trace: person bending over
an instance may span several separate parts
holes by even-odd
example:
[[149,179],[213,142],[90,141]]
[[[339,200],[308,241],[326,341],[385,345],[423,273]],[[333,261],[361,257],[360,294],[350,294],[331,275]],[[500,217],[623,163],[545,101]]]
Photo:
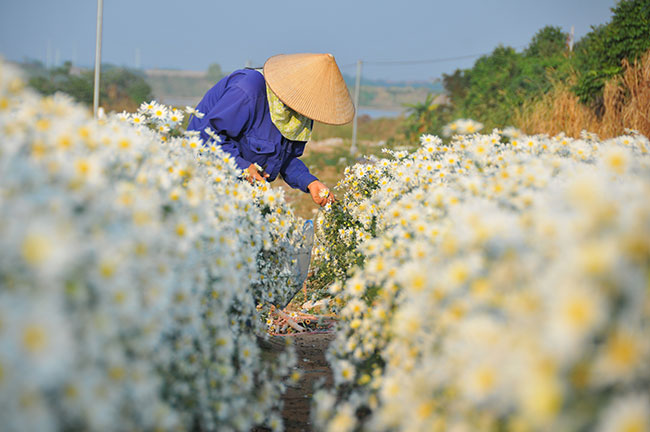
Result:
[[250,181],[274,181],[279,174],[289,186],[310,193],[314,202],[322,206],[335,200],[328,188],[314,176],[299,158],[310,138],[314,121],[336,125],[348,123],[354,116],[354,107],[347,88],[334,58],[331,54],[302,54],[284,54],[271,57],[265,63],[263,69],[245,69],[237,70],[222,79],[206,93],[195,109],[205,115],[200,118],[194,114],[190,119],[188,130],[198,131],[205,143],[218,134],[222,149],[232,155],[238,167],[246,173]]

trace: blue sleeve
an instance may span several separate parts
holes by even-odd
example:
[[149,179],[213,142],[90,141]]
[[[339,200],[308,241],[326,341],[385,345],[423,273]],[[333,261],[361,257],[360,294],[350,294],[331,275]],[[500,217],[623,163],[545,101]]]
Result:
[[287,184],[293,188],[308,192],[308,185],[312,182],[319,179],[312,175],[307,167],[298,157],[303,153],[304,149],[305,143],[294,143],[292,149],[291,153],[279,171]]
[[222,141],[220,145],[222,149],[234,157],[237,165],[242,170],[249,167],[250,163],[241,157],[239,148],[236,142],[232,138],[236,137],[243,133],[248,127],[251,121],[253,106],[248,96],[242,90],[235,86],[227,88],[227,89],[205,116],[201,132],[201,136],[205,139],[209,139],[208,135],[204,132],[204,127],[209,127],[221,137]]

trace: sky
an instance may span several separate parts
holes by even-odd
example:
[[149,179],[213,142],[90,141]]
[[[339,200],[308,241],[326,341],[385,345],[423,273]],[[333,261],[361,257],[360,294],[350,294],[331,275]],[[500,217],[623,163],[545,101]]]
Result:
[[[489,53],[500,44],[520,49],[526,46],[537,31],[547,25],[558,26],[567,33],[574,25],[576,41],[589,31],[592,26],[609,22],[615,0],[451,0],[444,1],[406,0],[291,0],[287,1],[251,0],[104,0],[102,62],[131,67],[205,70],[211,63],[219,63],[226,72],[246,65],[261,66],[268,57],[282,53],[309,52],[328,52],[334,55],[342,72],[354,75],[357,60],[364,61],[363,76],[367,78],[393,80],[433,80],[458,68],[470,68],[477,57],[404,65],[378,65],[371,62],[432,60],[445,59]],[[0,0],[0,55],[10,60],[36,59],[46,64],[60,64],[67,59],[80,66],[91,66],[94,62],[97,8],[96,0]]]

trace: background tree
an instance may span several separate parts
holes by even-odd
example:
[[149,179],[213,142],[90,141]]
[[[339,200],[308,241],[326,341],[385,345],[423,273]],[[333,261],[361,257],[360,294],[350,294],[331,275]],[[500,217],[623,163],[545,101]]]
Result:
[[575,64],[579,74],[578,82],[574,89],[582,102],[589,104],[599,112],[603,102],[602,93],[605,81],[622,73],[621,61],[626,58],[632,63],[650,49],[650,0],[622,0],[612,9],[613,15],[612,20],[608,24],[596,27],[576,44],[575,51]]
[[536,33],[528,46],[524,51],[524,56],[532,58],[551,58],[564,53],[566,46],[567,34],[563,32],[559,27],[550,26],[546,26]]
[[520,62],[521,56],[511,47],[498,46],[490,55],[479,58],[469,73],[469,86],[466,96],[457,107],[460,117],[470,117],[493,125],[506,123],[512,107],[516,105],[518,97],[517,89],[521,79],[521,67]]
[[[456,71],[450,75],[443,75],[444,88],[452,103],[453,110],[434,110],[447,118],[469,117],[480,121],[488,127],[500,127],[511,123],[514,112],[527,101],[541,97],[552,88],[554,82],[567,79],[571,72],[571,65],[566,46],[567,35],[559,27],[547,26],[538,31],[524,51],[518,54],[512,47],[499,46],[490,54],[479,58],[470,69]],[[431,124],[442,123],[434,119]]]
[[[81,70],[73,68],[71,62],[67,61],[62,66],[46,69],[34,61],[25,69],[30,76],[28,83],[43,95],[51,95],[59,91],[67,94],[77,101],[90,106],[93,100],[94,77],[92,70]],[[133,111],[143,102],[153,98],[151,88],[141,72],[110,65],[102,65],[102,78],[100,88],[100,101],[102,106],[109,110],[120,111],[124,110]]]
[[206,75],[207,79],[215,83],[225,76],[220,65],[217,63],[214,63],[210,64],[207,70],[207,74]]
[[467,93],[469,85],[469,70],[464,70],[456,69],[451,75],[443,74],[443,86],[452,103],[460,103],[465,97]]

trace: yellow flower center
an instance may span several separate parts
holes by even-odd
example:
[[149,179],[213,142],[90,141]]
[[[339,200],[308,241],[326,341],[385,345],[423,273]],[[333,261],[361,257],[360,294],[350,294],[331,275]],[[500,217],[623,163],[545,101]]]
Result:
[[52,245],[50,240],[46,237],[42,235],[32,234],[28,234],[23,243],[21,250],[23,258],[31,265],[36,265],[42,263],[49,257],[52,250]]
[[35,354],[41,351],[45,348],[46,344],[46,333],[44,329],[40,326],[36,325],[29,325],[24,329],[23,334],[23,344],[27,350],[33,354]]

